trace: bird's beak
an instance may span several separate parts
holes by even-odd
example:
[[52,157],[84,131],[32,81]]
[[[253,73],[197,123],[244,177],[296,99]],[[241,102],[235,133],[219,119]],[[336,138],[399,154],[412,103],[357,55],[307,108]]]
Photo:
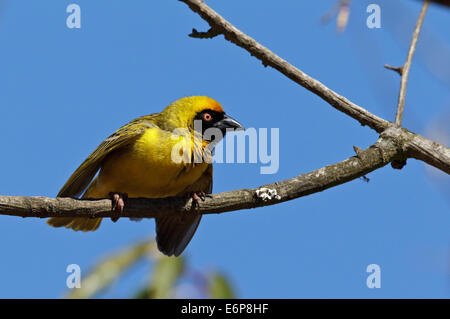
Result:
[[237,121],[231,117],[227,115],[224,115],[224,118],[221,120],[215,123],[213,126],[219,129],[223,132],[226,132],[227,129],[240,130],[245,130],[243,126]]

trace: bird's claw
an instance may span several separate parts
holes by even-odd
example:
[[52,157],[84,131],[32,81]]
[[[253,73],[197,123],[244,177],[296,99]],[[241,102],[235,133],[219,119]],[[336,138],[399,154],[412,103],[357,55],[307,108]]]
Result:
[[122,212],[123,212],[125,205],[126,200],[127,202],[128,196],[126,193],[122,193],[110,192],[109,195],[112,201],[112,211],[116,211],[116,216],[110,218],[114,222],[115,222],[119,219]]
[[192,198],[193,202],[193,206],[198,212],[200,205],[200,201],[205,201],[206,197],[210,197],[210,195],[202,191],[198,192],[192,192],[187,194],[188,196],[188,198]]

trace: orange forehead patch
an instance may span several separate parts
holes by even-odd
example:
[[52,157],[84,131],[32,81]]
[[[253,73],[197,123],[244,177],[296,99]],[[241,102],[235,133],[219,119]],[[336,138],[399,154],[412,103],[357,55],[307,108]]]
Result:
[[219,112],[225,112],[220,104],[220,103],[211,98],[204,96],[194,96],[196,97],[191,97],[192,101],[192,104],[195,111],[198,112],[208,109]]
[[208,105],[211,110],[219,112],[224,112],[224,111],[220,103],[214,100],[214,99],[209,98],[208,97],[209,101]]
[[[165,108],[162,113],[166,114],[170,118],[185,119],[189,119],[194,117],[198,113],[206,110],[210,110],[218,112],[225,112],[220,104],[220,103],[211,98],[204,96],[191,96],[182,98],[172,103]],[[176,116],[174,117],[174,113]],[[181,125],[182,123],[178,124]]]

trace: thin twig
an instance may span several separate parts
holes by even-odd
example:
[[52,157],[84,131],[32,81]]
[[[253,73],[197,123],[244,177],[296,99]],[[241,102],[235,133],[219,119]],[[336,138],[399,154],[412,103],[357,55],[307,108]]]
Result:
[[217,30],[213,28],[210,28],[208,31],[204,32],[200,32],[198,31],[194,28],[189,36],[195,38],[201,38],[206,39],[215,37],[221,33]]
[[397,67],[392,66],[387,64],[384,65],[385,68],[396,72],[401,76],[402,76],[403,72],[403,66]]
[[429,0],[425,0],[423,4],[422,8],[413,33],[406,61],[403,67],[401,67],[401,84],[399,93],[397,111],[395,119],[395,125],[401,125],[404,109],[406,93],[409,74],[410,69],[413,56],[415,51],[419,36],[423,23],[429,4]]

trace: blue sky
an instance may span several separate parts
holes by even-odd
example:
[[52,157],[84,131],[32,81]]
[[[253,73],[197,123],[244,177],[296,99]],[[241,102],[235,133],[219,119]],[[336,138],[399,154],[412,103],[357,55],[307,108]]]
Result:
[[[353,156],[352,146],[367,147],[378,138],[374,132],[335,110],[319,98],[253,58],[245,51],[218,37],[211,40],[191,39],[187,35],[193,27],[205,31],[207,24],[179,1],[126,1],[100,0],[42,1],[0,0],[0,141],[2,148],[0,159],[0,195],[55,196],[69,176],[102,140],[122,125],[139,116],[160,111],[169,103],[183,96],[207,95],[221,102],[225,110],[247,127],[280,129],[280,167],[276,174],[260,175],[260,164],[219,164],[215,165],[214,192],[257,186],[295,176]],[[368,175],[370,183],[359,180],[313,195],[270,207],[205,217],[185,253],[192,266],[199,270],[220,269],[228,275],[240,297],[253,298],[450,298],[449,274],[450,250],[449,177],[442,174],[433,180],[422,162],[411,160],[400,172],[388,166]],[[206,2],[242,30],[305,72],[354,102],[389,120],[394,119],[399,81],[398,75],[383,68],[383,64],[400,65],[404,62],[412,30],[420,9],[420,0],[353,2],[347,31],[337,34],[334,21],[324,26],[319,19],[333,6],[334,0],[312,1],[214,1]],[[48,227],[41,219],[0,216],[0,298],[54,298],[66,293],[66,266],[75,263],[87,270],[101,257],[143,238],[155,235],[153,219],[137,223],[123,219],[114,224],[109,220],[95,233],[81,233]],[[425,29],[411,70],[403,124],[411,130],[426,135],[438,120],[448,116],[450,102],[448,56],[434,57],[449,52],[449,10],[431,5],[425,21]],[[127,297],[138,274],[147,271],[144,265],[120,281],[107,295],[111,297]],[[71,3],[79,4],[82,11],[82,29],[67,29],[65,8]],[[382,28],[369,30],[365,25],[368,3],[380,3]],[[366,266],[377,263],[381,268],[381,289],[369,289],[366,285]],[[438,63],[439,77],[429,70],[430,53],[432,62]],[[426,50],[437,42],[448,50]]]

